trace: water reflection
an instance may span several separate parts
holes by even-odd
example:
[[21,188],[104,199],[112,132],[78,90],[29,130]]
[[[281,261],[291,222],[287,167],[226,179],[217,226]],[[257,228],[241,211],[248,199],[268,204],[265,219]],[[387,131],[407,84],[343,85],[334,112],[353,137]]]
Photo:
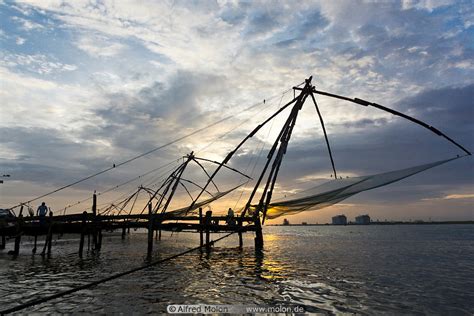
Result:
[[[253,235],[244,236],[244,248],[236,247],[237,241],[230,238],[216,244],[212,251],[194,252],[176,259],[67,297],[28,309],[24,312],[91,313],[156,313],[165,311],[168,304],[203,303],[226,304],[258,304],[295,303],[304,305],[307,311],[333,313],[463,313],[472,314],[474,295],[470,289],[474,288],[474,235],[471,228],[457,225],[454,238],[448,227],[432,227],[415,230],[411,227],[380,229],[376,227],[353,228],[317,227],[269,227],[265,229],[265,249],[260,251],[253,250]],[[22,245],[22,252],[16,261],[0,251],[0,304],[6,308],[36,297],[54,293],[142,265],[146,262],[146,234],[135,234],[125,240],[105,236],[101,253],[88,251],[81,260],[76,255],[77,242],[64,236],[60,243],[54,243],[52,257],[31,256],[31,246]],[[199,244],[199,237],[191,234],[164,235],[162,241],[156,242],[152,260],[160,260]],[[453,263],[463,267],[457,270]]]

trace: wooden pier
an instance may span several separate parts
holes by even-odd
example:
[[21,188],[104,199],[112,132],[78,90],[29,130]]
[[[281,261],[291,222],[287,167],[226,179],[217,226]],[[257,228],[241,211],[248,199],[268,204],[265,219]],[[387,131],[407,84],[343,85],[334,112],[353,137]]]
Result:
[[18,217],[0,220],[0,233],[1,239],[0,250],[5,249],[7,239],[14,239],[14,249],[8,252],[13,255],[19,255],[22,236],[34,236],[34,242],[33,253],[36,253],[38,237],[44,236],[45,240],[44,247],[41,254],[51,255],[53,237],[65,234],[76,234],[80,236],[78,248],[78,255],[82,257],[86,237],[92,241],[92,249],[99,252],[102,247],[102,236],[103,232],[121,231],[123,239],[131,229],[144,229],[148,230],[147,254],[152,255],[154,238],[161,239],[161,231],[184,232],[200,233],[200,246],[211,243],[211,233],[237,233],[239,237],[239,247],[243,246],[242,232],[256,232],[259,226],[255,224],[255,218],[250,216],[242,217],[235,217],[235,225],[226,225],[227,216],[213,216],[210,210],[203,216],[202,209],[199,209],[199,215],[177,216],[170,214],[154,214],[150,212],[146,214],[114,215],[96,215],[92,212],[79,214],[40,217],[36,216]]

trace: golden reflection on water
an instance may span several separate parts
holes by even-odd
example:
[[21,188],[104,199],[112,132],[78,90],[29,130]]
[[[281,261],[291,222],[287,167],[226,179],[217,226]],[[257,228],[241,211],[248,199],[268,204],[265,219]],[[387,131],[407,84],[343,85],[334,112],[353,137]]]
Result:
[[[272,281],[278,280],[286,278],[288,272],[291,267],[287,262],[281,261],[276,258],[272,256],[267,252],[263,251],[259,251],[255,253],[256,259],[256,265],[260,265],[260,277],[267,280]],[[284,236],[280,236],[272,234],[267,234],[264,238],[265,246],[274,249],[278,249],[278,247],[280,240],[285,238]]]

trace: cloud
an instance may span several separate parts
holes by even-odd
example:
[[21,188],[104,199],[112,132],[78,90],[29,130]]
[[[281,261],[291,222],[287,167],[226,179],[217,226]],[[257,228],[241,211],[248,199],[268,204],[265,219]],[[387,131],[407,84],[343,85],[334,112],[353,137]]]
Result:
[[17,37],[16,42],[17,45],[23,45],[26,41],[26,39],[21,37]]
[[472,199],[474,198],[474,194],[452,194],[445,196],[444,199]]
[[77,47],[93,57],[111,57],[116,55],[122,52],[126,47],[126,46],[118,42],[114,42],[110,39],[104,36],[95,35],[93,36],[81,36],[77,42],[75,43]]
[[435,198],[431,198],[423,199],[425,201],[447,200],[456,200],[460,199],[463,200],[467,200],[474,199],[474,194],[450,194],[442,197]]
[[[28,54],[6,54],[2,53],[0,56],[0,65],[6,67],[13,68],[20,67],[26,70],[42,75],[49,75],[55,73],[73,71],[77,69],[76,65],[62,63],[42,54],[26,55]],[[22,39],[21,44],[16,43],[21,46],[24,42],[24,39]]]
[[430,0],[403,0],[402,3],[402,8],[403,10],[407,10],[415,8],[418,9],[422,9],[430,11],[433,11],[434,9],[452,4],[454,2],[451,0],[440,0],[436,1]]
[[15,16],[14,15],[11,19],[17,23],[20,24],[22,29],[26,31],[37,30],[46,28],[45,27],[45,26],[36,22],[32,21],[31,20]]
[[[365,99],[398,109],[434,125],[470,149],[473,149],[472,132],[472,62],[474,54],[466,39],[472,37],[472,6],[456,2],[407,1],[401,2],[304,2],[295,7],[292,2],[154,2],[138,3],[125,1],[96,3],[41,1],[28,0],[15,4],[2,4],[12,16],[0,38],[6,49],[0,58],[2,125],[15,141],[3,144],[2,152],[9,154],[2,163],[13,169],[17,163],[26,182],[28,173],[33,175],[31,181],[37,181],[47,173],[51,183],[58,184],[89,170],[97,170],[123,157],[130,157],[235,113],[236,117],[177,144],[123,172],[129,175],[155,163],[178,157],[190,151],[205,148],[202,154],[219,160],[256,125],[278,108],[278,98],[269,103],[268,98],[314,74],[313,83],[322,90]],[[360,175],[387,171],[448,157],[459,152],[451,144],[421,128],[377,110],[317,96],[319,106],[324,116],[335,156],[336,166],[342,176]],[[279,192],[292,192],[316,179],[329,179],[331,169],[314,106],[309,103],[302,109],[279,179]],[[355,205],[385,205],[394,209],[404,203],[413,209],[424,199],[464,193],[473,180],[468,176],[473,167],[469,159],[463,159],[395,185],[351,200]],[[248,141],[231,162],[232,166],[257,174],[266,154],[259,150],[263,144],[268,147],[276,135],[281,118]],[[58,158],[36,161],[34,147],[32,140],[46,144],[45,149]],[[264,99],[268,101],[245,113],[241,109]],[[72,167],[70,172],[60,165],[68,160]],[[19,37],[25,39],[21,46],[14,43]],[[447,199],[442,201],[456,203],[462,199]],[[292,96],[290,91],[281,104]],[[103,180],[112,184],[113,177]]]

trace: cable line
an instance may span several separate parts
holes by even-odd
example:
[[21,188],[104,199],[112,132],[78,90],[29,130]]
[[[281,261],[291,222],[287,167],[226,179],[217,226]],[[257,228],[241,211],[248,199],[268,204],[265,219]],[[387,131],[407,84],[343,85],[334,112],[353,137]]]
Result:
[[[113,165],[113,166],[100,171],[73,182],[41,195],[34,198],[25,202],[23,202],[9,208],[11,210],[21,206],[22,205],[27,204],[63,190],[105,173],[148,155],[192,136],[210,128],[252,109],[260,105],[265,104],[265,99],[264,102],[259,102],[251,105],[238,113],[225,117],[208,125],[193,131],[185,135],[175,139],[169,142],[154,148],[148,151],[124,161]],[[282,94],[278,94],[266,99],[269,100],[274,98]],[[288,89],[282,93],[287,93]]]
[[19,311],[29,307],[37,305],[70,294],[93,287],[112,280],[128,275],[135,272],[140,271],[165,262],[169,261],[197,250],[206,247],[208,247],[219,241],[228,237],[240,231],[246,227],[242,227],[242,228],[218,238],[215,240],[208,243],[192,248],[180,253],[160,260],[155,261],[133,269],[118,273],[102,279],[95,281],[67,290],[41,298],[37,299],[31,300],[20,305],[0,311],[1,315],[7,314]]

